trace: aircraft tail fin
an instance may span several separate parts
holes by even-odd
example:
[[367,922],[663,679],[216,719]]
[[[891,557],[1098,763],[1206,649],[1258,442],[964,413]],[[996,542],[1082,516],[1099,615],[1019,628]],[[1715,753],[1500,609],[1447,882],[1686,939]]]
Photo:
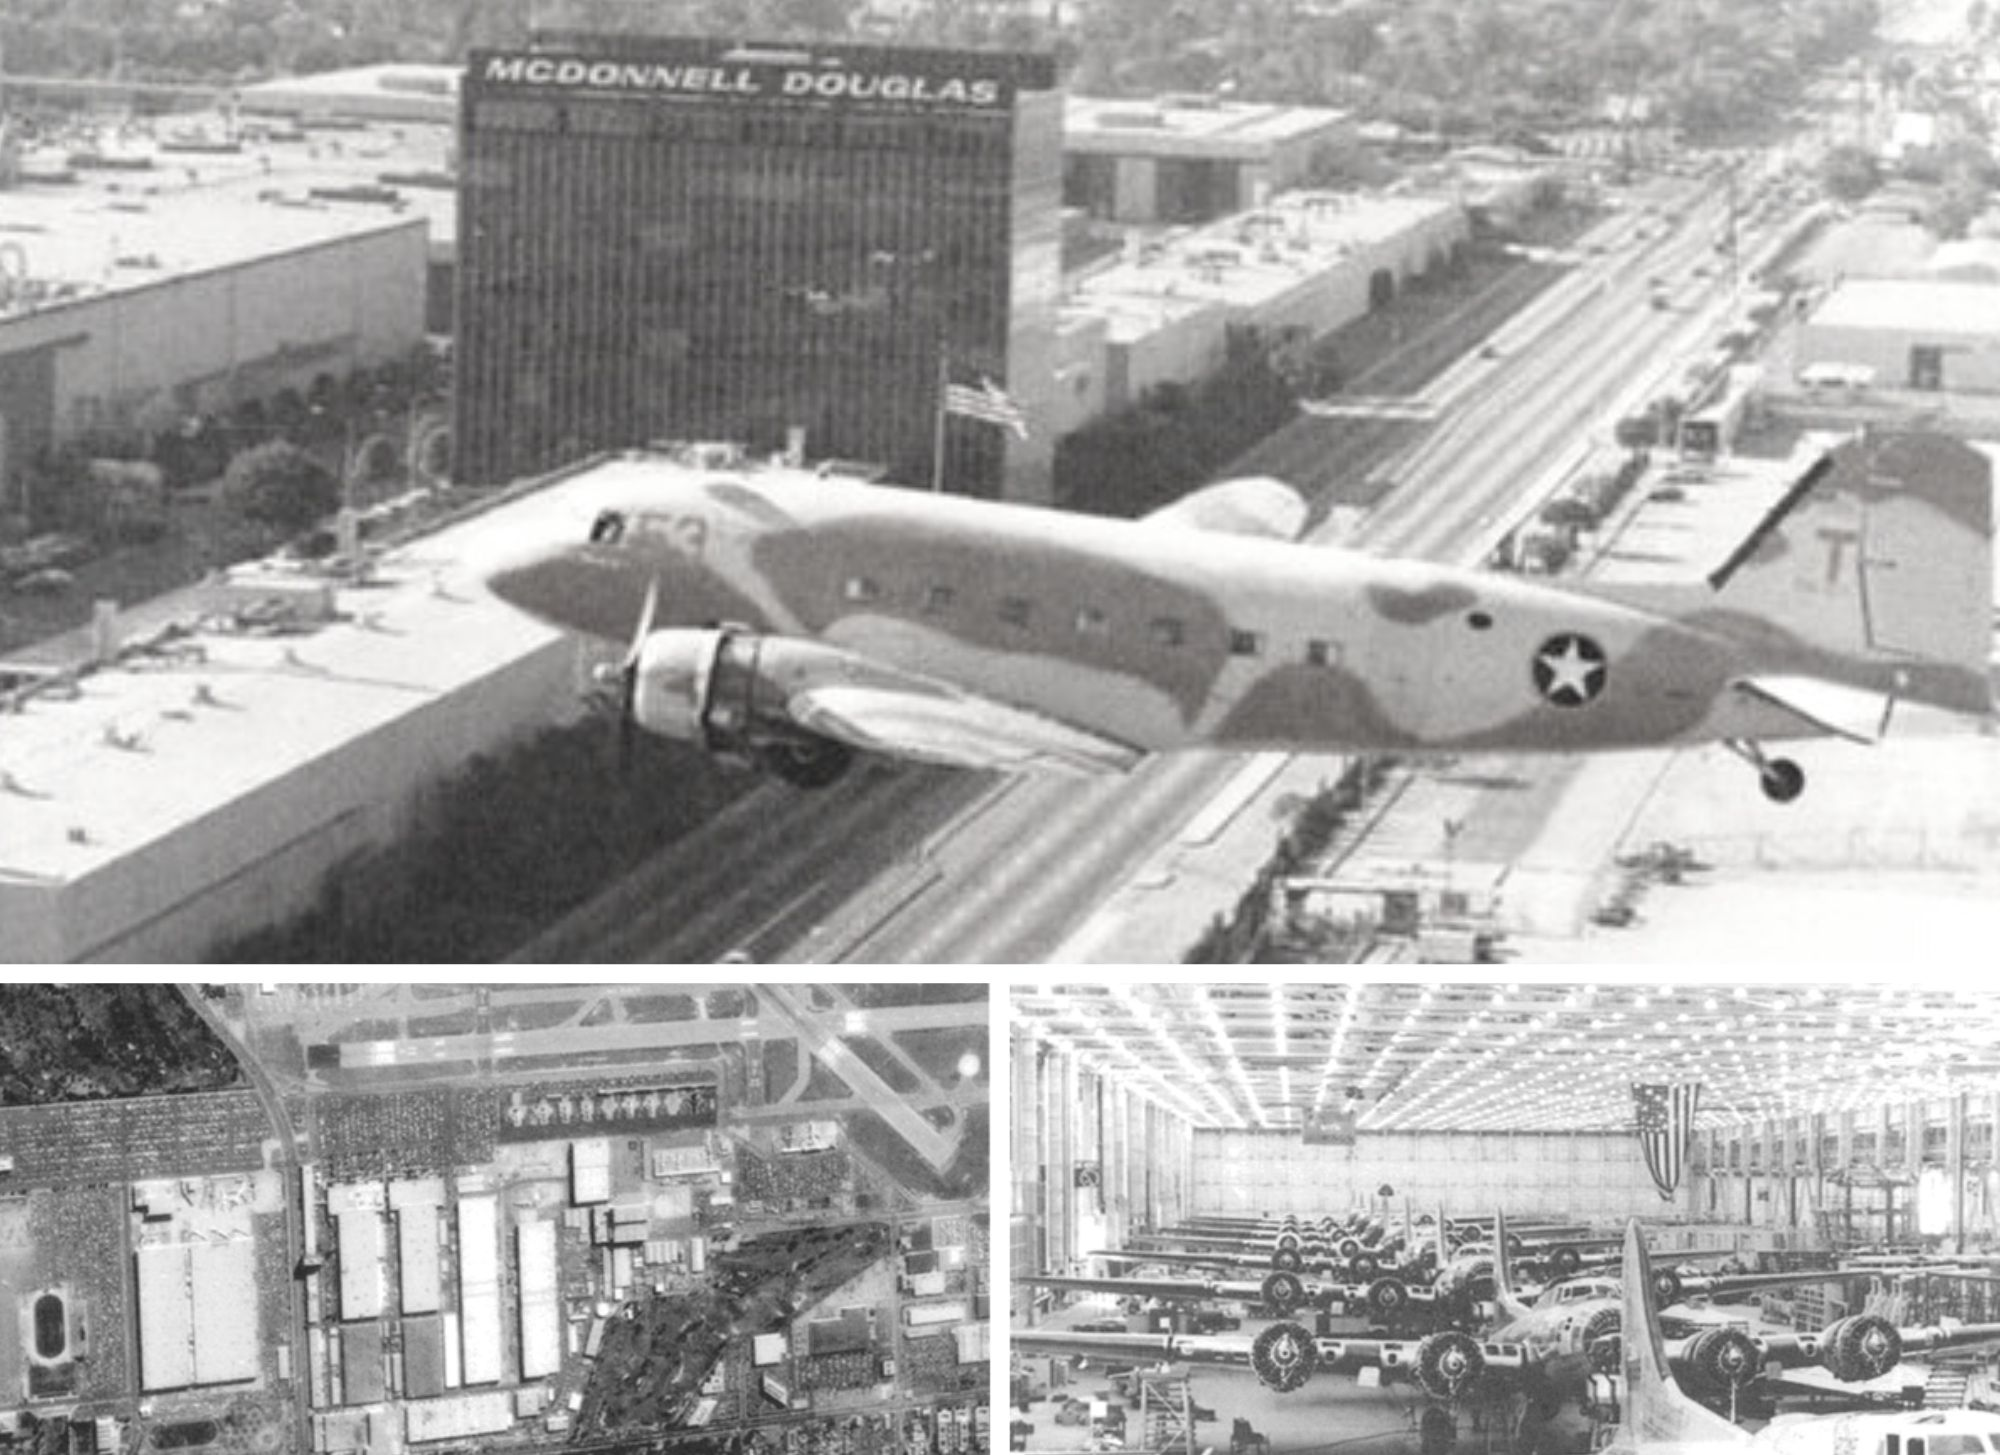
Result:
[[1609,1450],[1628,1455],[1660,1442],[1749,1444],[1750,1435],[1684,1394],[1673,1375],[1664,1344],[1654,1292],[1654,1275],[1638,1219],[1628,1221],[1623,1257],[1620,1350],[1622,1408],[1617,1438]]
[[1987,664],[1992,639],[1993,559],[1992,470],[1986,457],[1966,442],[1933,432],[1881,430],[1845,439],[1810,466],[1709,577],[1703,615],[1720,609],[1770,635],[1775,649],[1794,644],[1879,666],[1882,690],[1965,712],[1991,711]]
[[1512,1281],[1512,1261],[1504,1212],[1496,1206],[1494,1225],[1494,1268],[1495,1300],[1502,1317],[1510,1321],[1518,1321],[1529,1314],[1530,1308],[1515,1294]]

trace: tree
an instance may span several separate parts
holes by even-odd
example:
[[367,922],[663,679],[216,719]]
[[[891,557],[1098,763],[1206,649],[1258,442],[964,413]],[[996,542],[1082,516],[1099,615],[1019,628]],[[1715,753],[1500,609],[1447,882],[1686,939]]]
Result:
[[288,535],[305,529],[335,510],[340,498],[338,483],[333,473],[298,446],[279,440],[247,449],[231,460],[222,483],[222,500],[245,519],[262,523]]
[[1862,148],[1850,145],[1832,147],[1822,161],[1822,181],[1829,195],[1839,201],[1855,201],[1873,191],[1879,182],[1879,171],[1874,157]]

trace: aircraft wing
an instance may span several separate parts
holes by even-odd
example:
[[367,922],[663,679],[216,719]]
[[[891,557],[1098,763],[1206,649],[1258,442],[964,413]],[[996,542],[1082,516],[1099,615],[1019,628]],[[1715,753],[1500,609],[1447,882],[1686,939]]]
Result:
[[1190,493],[1144,517],[1144,521],[1214,532],[1296,541],[1309,518],[1306,503],[1293,487],[1270,476],[1253,476],[1222,481]]
[[1088,776],[1129,771],[1144,755],[1136,749],[1048,718],[963,692],[904,690],[895,685],[825,680],[794,692],[786,703],[792,720],[809,731],[870,752],[963,768],[1012,770],[1043,769]]
[[[1936,1326],[1893,1327],[1876,1317],[1841,1320],[1826,1331],[1768,1336],[1755,1339],[1762,1363],[1776,1363],[1787,1370],[1824,1361],[1845,1384],[1857,1381],[1842,1378],[1848,1372],[1879,1378],[1906,1354],[2000,1342],[2000,1323],[1968,1324],[1949,1319]],[[1851,1326],[1843,1337],[1842,1325]]]
[[1085,1255],[1125,1264],[1157,1264],[1164,1266],[1217,1267],[1267,1266],[1269,1259],[1260,1259],[1237,1254],[1173,1251],[1097,1250]]
[[1212,1282],[1188,1279],[1100,1278],[1048,1275],[1034,1275],[1017,1280],[1032,1286],[1086,1292],[1098,1292],[1157,1299],[1222,1299],[1256,1301],[1260,1295],[1260,1286],[1255,1283]]
[[1217,1364],[1248,1364],[1250,1357],[1251,1341],[1240,1337],[1129,1333],[1089,1333],[1058,1330],[1016,1329],[1009,1331],[1009,1345],[1014,1352],[1058,1354],[1102,1361],[1117,1360],[1152,1363],[1176,1360]]
[[1808,677],[1762,676],[1738,679],[1731,685],[1735,691],[1781,710],[1801,722],[1811,733],[1835,736],[1866,745],[1879,741],[1885,732],[1894,698]]

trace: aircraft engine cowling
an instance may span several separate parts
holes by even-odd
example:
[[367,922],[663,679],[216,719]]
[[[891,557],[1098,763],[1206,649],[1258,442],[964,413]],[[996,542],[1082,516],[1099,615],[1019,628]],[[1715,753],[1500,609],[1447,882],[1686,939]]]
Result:
[[1409,1291],[1399,1278],[1385,1277],[1374,1281],[1366,1291],[1365,1301],[1370,1312],[1377,1317],[1386,1319],[1401,1311],[1409,1303]]
[[1652,1273],[1655,1299],[1658,1306],[1664,1308],[1679,1302],[1684,1292],[1684,1287],[1678,1273],[1670,1267],[1656,1267]]
[[725,632],[713,629],[664,629],[647,634],[639,649],[633,716],[646,731],[675,740],[705,743],[708,737],[706,720],[717,658],[725,642]]
[[1617,1374],[1620,1364],[1622,1315],[1617,1309],[1600,1308],[1587,1319],[1580,1334],[1580,1341],[1590,1368],[1600,1374]]
[[1455,1399],[1469,1392],[1482,1376],[1485,1368],[1484,1357],[1476,1342],[1468,1334],[1452,1331],[1429,1335],[1419,1342],[1416,1363],[1416,1380],[1430,1397],[1442,1400]]
[[644,729],[658,735],[699,744],[710,752],[751,762],[800,787],[823,787],[841,777],[852,759],[847,746],[803,730],[789,717],[784,680],[805,670],[824,649],[815,644],[724,628],[671,628],[650,632],[640,645],[632,670],[631,717]]
[[1303,1241],[1301,1237],[1296,1231],[1288,1229],[1279,1234],[1276,1240],[1276,1246],[1280,1249],[1297,1251],[1303,1247]]
[[1286,1272],[1296,1272],[1303,1267],[1303,1259],[1300,1253],[1293,1249],[1280,1248],[1271,1255],[1270,1263],[1273,1268]]
[[1371,1253],[1363,1252],[1356,1255],[1351,1262],[1352,1273],[1356,1280],[1372,1279],[1380,1270],[1379,1260]]
[[1580,1268],[1582,1260],[1579,1250],[1571,1246],[1557,1246],[1549,1252],[1546,1259],[1548,1265],[1558,1278],[1565,1278],[1571,1276]]
[[1262,1281],[1261,1290],[1262,1301],[1281,1318],[1289,1316],[1306,1302],[1306,1289],[1298,1274],[1275,1270]]
[[1304,1385],[1317,1367],[1318,1351],[1316,1342],[1305,1327],[1295,1322],[1277,1322],[1265,1329],[1256,1337],[1251,1350],[1251,1364],[1261,1383],[1277,1392],[1288,1394]]
[[1743,1388],[1757,1376],[1760,1362],[1756,1345],[1749,1337],[1737,1330],[1716,1328],[1702,1332],[1688,1347],[1685,1357],[1693,1379],[1703,1391],[1719,1394]]
[[1351,1260],[1362,1251],[1364,1246],[1358,1238],[1350,1236],[1341,1240],[1337,1250],[1342,1258]]
[[1874,1315],[1861,1315],[1838,1320],[1827,1330],[1822,1342],[1821,1356],[1823,1364],[1835,1378],[1844,1382],[1856,1382],[1882,1376],[1902,1360],[1902,1342],[1898,1330],[1885,1319]]

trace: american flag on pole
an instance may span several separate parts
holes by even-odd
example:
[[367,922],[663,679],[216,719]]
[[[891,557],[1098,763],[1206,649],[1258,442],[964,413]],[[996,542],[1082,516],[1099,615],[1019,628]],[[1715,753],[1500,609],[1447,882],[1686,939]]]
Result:
[[1700,1095],[1700,1083],[1633,1085],[1637,1132],[1649,1171],[1663,1199],[1672,1202],[1681,1178]]
[[1029,436],[1027,417],[1020,405],[988,378],[983,378],[978,387],[948,383],[944,389],[943,408],[945,412],[978,419],[1004,427],[1022,440]]

